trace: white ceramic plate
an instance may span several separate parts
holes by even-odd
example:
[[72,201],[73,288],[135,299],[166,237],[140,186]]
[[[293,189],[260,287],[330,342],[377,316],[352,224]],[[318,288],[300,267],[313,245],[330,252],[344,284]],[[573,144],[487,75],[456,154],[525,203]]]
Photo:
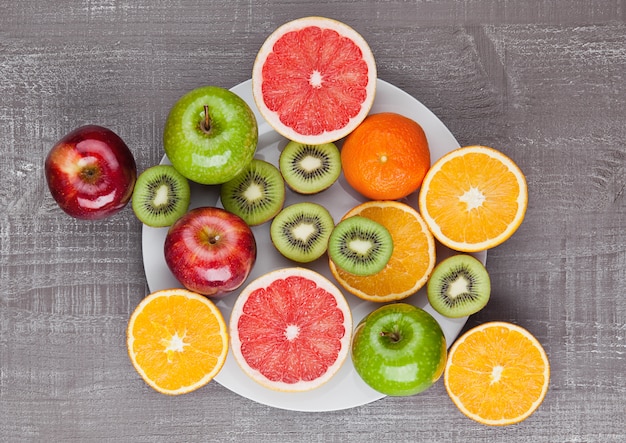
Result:
[[[315,390],[301,393],[290,393],[276,392],[261,386],[244,375],[230,352],[226,363],[214,380],[237,394],[266,405],[289,410],[304,411],[327,411],[351,408],[380,399],[383,395],[373,390],[360,379],[349,359],[329,382]],[[458,142],[441,121],[429,110],[413,97],[391,84],[378,79],[376,97],[370,113],[391,111],[405,115],[420,123],[427,136],[433,162],[447,152],[460,146]],[[169,270],[164,259],[163,246],[167,228],[151,228],[144,225],[142,243],[145,272],[150,292],[181,286]],[[285,205],[291,204],[306,198],[317,202],[328,208],[336,222],[350,209],[365,200],[347,185],[341,176],[338,181],[328,189],[312,197],[303,197],[287,190]],[[232,90],[246,101],[254,111],[259,125],[259,141],[256,156],[277,165],[279,154],[288,141],[275,132],[260,115],[252,97],[251,79],[236,86]],[[269,236],[269,222],[253,228],[258,247],[258,259],[247,281],[278,268],[299,265],[285,259],[274,249]],[[424,288],[415,295],[405,300],[428,311],[439,321],[450,347],[468,318],[451,319],[440,316],[429,306]],[[202,206],[219,206],[219,187],[205,186],[191,183],[191,208]],[[352,311],[354,326],[369,312],[381,305],[362,300],[344,291]],[[216,303],[227,322],[239,291],[235,291]],[[334,281],[324,257],[307,266]],[[437,249],[438,261],[452,254],[450,250],[438,244]],[[404,201],[416,208],[418,195],[412,194]],[[486,259],[486,251],[475,255],[484,263]],[[165,156],[162,163],[169,163]]]

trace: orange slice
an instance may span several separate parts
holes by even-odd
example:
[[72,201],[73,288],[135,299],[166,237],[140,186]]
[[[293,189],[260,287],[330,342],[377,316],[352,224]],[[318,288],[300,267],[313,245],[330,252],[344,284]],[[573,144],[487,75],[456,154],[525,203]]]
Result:
[[131,315],[127,330],[127,344],[129,356],[134,367],[148,385],[163,394],[176,395],[191,392],[207,384],[221,369],[226,359],[228,348],[228,335],[226,325],[221,313],[215,305],[205,297],[185,289],[169,289],[153,293],[144,298]]
[[504,322],[489,322],[469,330],[458,339],[450,349],[444,376],[444,382],[449,396],[462,413],[473,420],[488,425],[499,426],[517,423],[525,419],[533,413],[542,402],[548,389],[550,374],[550,367],[546,353],[537,339],[526,330],[516,325]]
[[488,249],[503,243],[517,230],[525,215],[528,197],[526,181],[524,175],[517,165],[508,157],[495,149],[483,146],[468,146],[451,151],[435,162],[424,178],[419,195],[419,208],[421,214],[436,238],[442,243],[452,249],[465,252],[474,252]]
[[357,276],[344,271],[337,267],[333,262],[329,261],[330,270],[335,278],[346,290],[363,299],[376,302],[386,302],[404,299],[412,295],[424,286],[433,270],[435,263],[435,241],[426,224],[418,212],[407,204],[396,201],[368,201],[357,206],[350,210],[343,218],[358,215],[377,221],[387,228],[393,238],[394,248],[391,258],[383,270],[371,276]]

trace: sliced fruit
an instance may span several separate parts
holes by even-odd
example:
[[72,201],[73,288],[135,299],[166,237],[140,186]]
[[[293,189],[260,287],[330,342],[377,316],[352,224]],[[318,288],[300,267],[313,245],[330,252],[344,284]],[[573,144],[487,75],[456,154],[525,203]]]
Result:
[[450,257],[437,264],[427,283],[427,296],[430,304],[437,312],[447,317],[456,318],[472,315],[484,308],[490,298],[491,286],[489,274],[484,266],[480,261],[468,254],[458,254]]
[[225,362],[228,350],[228,334],[226,324],[219,309],[208,298],[184,289],[169,289],[155,292],[144,298],[131,315],[127,330],[127,346],[130,359],[134,367],[147,384],[159,392],[170,395],[184,394],[195,390],[207,384],[220,370]]
[[266,274],[251,282],[241,293],[235,302],[230,321],[231,346],[235,359],[245,373],[258,383],[273,390],[296,392],[314,389],[328,381],[344,363],[349,352],[352,328],[352,320],[349,306],[340,290],[323,276],[311,270],[296,267],[277,270]]
[[476,327],[463,334],[451,347],[444,375],[445,386],[450,397],[463,414],[476,421],[488,425],[502,426],[517,423],[527,418],[537,409],[544,399],[549,386],[550,372],[548,357],[538,340],[526,329],[507,322],[489,322]]
[[357,127],[367,115],[374,101],[377,74],[374,57],[370,48],[362,36],[349,26],[336,20],[320,17],[305,17],[283,24],[268,37],[260,49],[254,63],[252,75],[253,96],[260,113],[270,125],[280,134],[291,140],[306,144],[323,144],[341,139]]
[[189,181],[171,165],[157,165],[144,170],[137,179],[132,196],[132,209],[137,218],[147,226],[156,227],[168,227],[187,212],[191,198]]
[[359,215],[375,221],[386,227],[393,239],[393,252],[386,266],[379,272],[371,276],[358,276],[342,270],[329,260],[330,269],[334,277],[346,290],[363,299],[376,302],[386,302],[404,299],[412,295],[425,285],[435,265],[436,254],[434,238],[419,214],[416,210],[407,204],[395,201],[368,201],[357,206],[349,211],[343,218]]
[[436,162],[426,174],[419,193],[419,206],[420,212],[436,238],[442,243],[452,249],[465,252],[475,252],[495,247],[507,240],[517,229],[524,219],[528,197],[526,180],[523,173],[513,161],[502,153],[492,148],[483,146],[468,146],[451,151]]
[[301,263],[306,263],[316,260],[326,252],[330,235],[334,227],[334,220],[328,210],[319,204],[310,202],[300,202],[285,207],[272,221],[270,228],[270,237],[273,244],[282,255],[291,260]]
[[345,179],[352,187],[367,198],[377,200],[395,200],[405,197],[419,188],[430,165],[430,152],[428,142],[423,129],[416,121],[397,113],[386,112],[370,115],[351,133],[346,137],[341,150],[341,159]]
[[248,225],[253,226],[267,222],[272,218],[282,209],[285,198],[285,185],[281,174],[278,168],[272,164],[263,160],[254,158],[245,169],[232,179],[221,186],[220,197],[224,209],[241,217]]
[[392,255],[393,247],[393,240],[390,233],[382,224],[362,216],[353,216],[342,220],[335,227],[331,233],[328,245],[329,258],[336,266],[349,273],[364,276],[375,274],[384,268]]
[[280,154],[279,167],[286,183],[293,190],[301,194],[314,194],[322,191],[334,184],[341,174],[341,160],[340,151],[334,143],[327,143],[320,145],[303,144],[291,141],[285,147]]

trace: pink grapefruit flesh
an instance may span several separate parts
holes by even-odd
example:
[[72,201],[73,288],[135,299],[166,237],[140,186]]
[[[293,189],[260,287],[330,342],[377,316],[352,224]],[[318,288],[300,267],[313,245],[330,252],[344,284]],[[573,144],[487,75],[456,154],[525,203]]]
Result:
[[303,268],[296,267],[281,269],[267,273],[250,283],[239,295],[234,305],[230,321],[231,347],[234,357],[244,372],[256,382],[272,390],[295,392],[306,391],[319,387],[330,379],[344,363],[349,352],[352,329],[352,320],[349,306],[340,290],[326,278],[314,271]]
[[322,17],[305,17],[286,23],[274,31],[266,40],[259,51],[253,67],[252,83],[254,99],[260,112],[271,127],[286,138],[305,144],[320,144],[339,140],[356,128],[367,115],[374,101],[376,82],[376,66],[372,52],[364,38],[352,28],[342,22]]

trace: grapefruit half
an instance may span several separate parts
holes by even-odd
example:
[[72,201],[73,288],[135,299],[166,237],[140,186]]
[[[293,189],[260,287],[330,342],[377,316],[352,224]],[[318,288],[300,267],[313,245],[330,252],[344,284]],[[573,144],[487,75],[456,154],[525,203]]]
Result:
[[229,326],[231,333],[231,348],[235,359],[244,372],[256,382],[273,390],[291,392],[307,391],[319,387],[331,378],[342,366],[349,353],[352,330],[352,319],[349,306],[341,291],[325,277],[314,271],[304,268],[294,267],[275,270],[263,275],[250,283],[240,294],[234,304]]
[[252,80],[253,96],[260,113],[274,130],[288,139],[305,144],[322,144],[339,140],[356,128],[367,115],[374,101],[377,75],[374,57],[365,39],[351,27],[339,21],[322,17],[305,17],[284,24],[275,30],[264,42],[258,53],[253,66]]

